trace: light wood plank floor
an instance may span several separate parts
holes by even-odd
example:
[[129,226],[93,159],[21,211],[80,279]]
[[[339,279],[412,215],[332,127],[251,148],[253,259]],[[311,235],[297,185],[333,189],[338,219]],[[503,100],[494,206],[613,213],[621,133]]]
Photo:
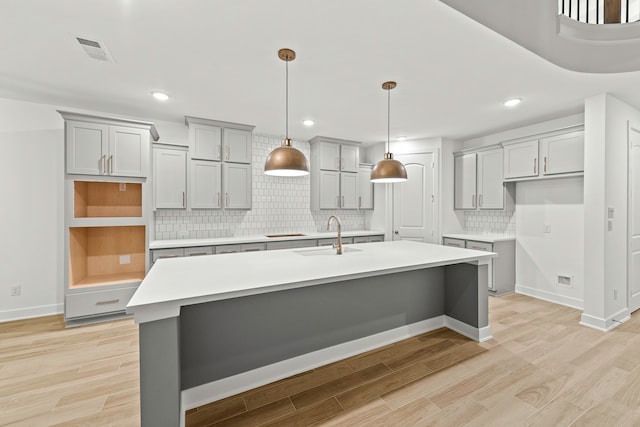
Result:
[[[277,425],[458,426],[640,426],[640,317],[636,313],[630,321],[606,334],[579,326],[580,311],[515,294],[490,299],[490,322],[494,339],[478,344],[448,330],[435,331],[320,368],[189,411],[186,420],[188,426],[223,425]],[[139,408],[137,327],[131,319],[65,330],[59,316],[38,319],[0,324],[0,425],[39,426],[61,425],[76,426],[139,426]]]

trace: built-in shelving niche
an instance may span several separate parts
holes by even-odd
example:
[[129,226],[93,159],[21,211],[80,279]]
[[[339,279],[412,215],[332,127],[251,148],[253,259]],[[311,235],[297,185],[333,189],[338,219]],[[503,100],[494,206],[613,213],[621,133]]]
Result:
[[74,218],[80,218],[103,217],[142,217],[142,183],[136,183],[101,182],[93,181],[74,181]]
[[69,227],[69,287],[74,288],[141,281],[145,275],[145,226],[109,226],[107,227]]

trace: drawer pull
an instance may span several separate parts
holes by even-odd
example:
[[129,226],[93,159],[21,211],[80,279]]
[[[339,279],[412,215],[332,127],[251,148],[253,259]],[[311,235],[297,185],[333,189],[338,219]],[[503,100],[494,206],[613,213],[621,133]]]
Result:
[[99,306],[103,305],[107,305],[119,303],[120,299],[115,299],[113,300],[99,301],[94,304]]
[[533,169],[533,173],[536,174],[537,174],[537,158],[534,158],[533,161],[534,168]]
[[173,255],[162,255],[158,256],[157,260],[158,259],[173,258],[175,258],[179,256],[175,254]]
[[262,249],[256,248],[251,248],[249,249],[245,249],[244,252],[252,252],[259,251]]
[[206,252],[196,252],[188,254],[188,256],[199,256],[208,255],[208,253]]
[[239,251],[236,250],[228,250],[224,251],[221,251],[220,254],[236,253]]
[[547,158],[545,155],[544,159],[543,172],[546,173],[547,171]]

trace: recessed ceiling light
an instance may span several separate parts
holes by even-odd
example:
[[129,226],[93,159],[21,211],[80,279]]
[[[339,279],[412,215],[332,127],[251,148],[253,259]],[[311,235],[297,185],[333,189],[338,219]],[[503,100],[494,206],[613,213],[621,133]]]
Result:
[[512,98],[505,100],[503,104],[507,107],[514,107],[521,103],[522,102],[522,98]]
[[399,136],[395,139],[398,141],[403,141],[407,139],[407,137],[405,136]]
[[169,99],[169,96],[166,94],[161,92],[153,91],[155,92],[151,92],[152,96],[156,99],[160,101],[165,101]]
[[303,124],[308,127],[310,127],[314,125],[316,123],[313,120],[307,119],[303,121]]

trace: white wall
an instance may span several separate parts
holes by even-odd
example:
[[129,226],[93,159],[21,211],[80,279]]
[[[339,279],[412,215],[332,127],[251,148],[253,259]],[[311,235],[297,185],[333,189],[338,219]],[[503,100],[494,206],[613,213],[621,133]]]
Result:
[[[64,162],[63,135],[63,120],[55,111],[55,107],[0,99],[0,146],[3,154],[0,158],[0,179],[3,191],[3,202],[0,211],[0,260],[0,321],[58,313],[62,312],[63,302],[63,260],[62,256],[63,238],[63,166]],[[14,286],[21,286],[21,295],[12,297],[9,290]]]
[[[581,309],[583,305],[584,281],[584,222],[583,179],[579,177],[525,182],[519,182],[516,186],[516,280],[516,291],[547,300]],[[570,276],[571,286],[559,285],[557,275]]]
[[[607,94],[602,94],[587,99],[585,105],[585,214],[584,232],[585,236],[585,283],[584,312],[582,316],[582,323],[600,329],[610,329],[629,314],[627,307],[627,238],[628,234],[627,219],[628,199],[627,186],[627,163],[628,153],[627,120],[640,121],[640,111]],[[612,230],[608,231],[608,221],[607,212],[609,208],[614,208],[614,218],[612,222]]]

